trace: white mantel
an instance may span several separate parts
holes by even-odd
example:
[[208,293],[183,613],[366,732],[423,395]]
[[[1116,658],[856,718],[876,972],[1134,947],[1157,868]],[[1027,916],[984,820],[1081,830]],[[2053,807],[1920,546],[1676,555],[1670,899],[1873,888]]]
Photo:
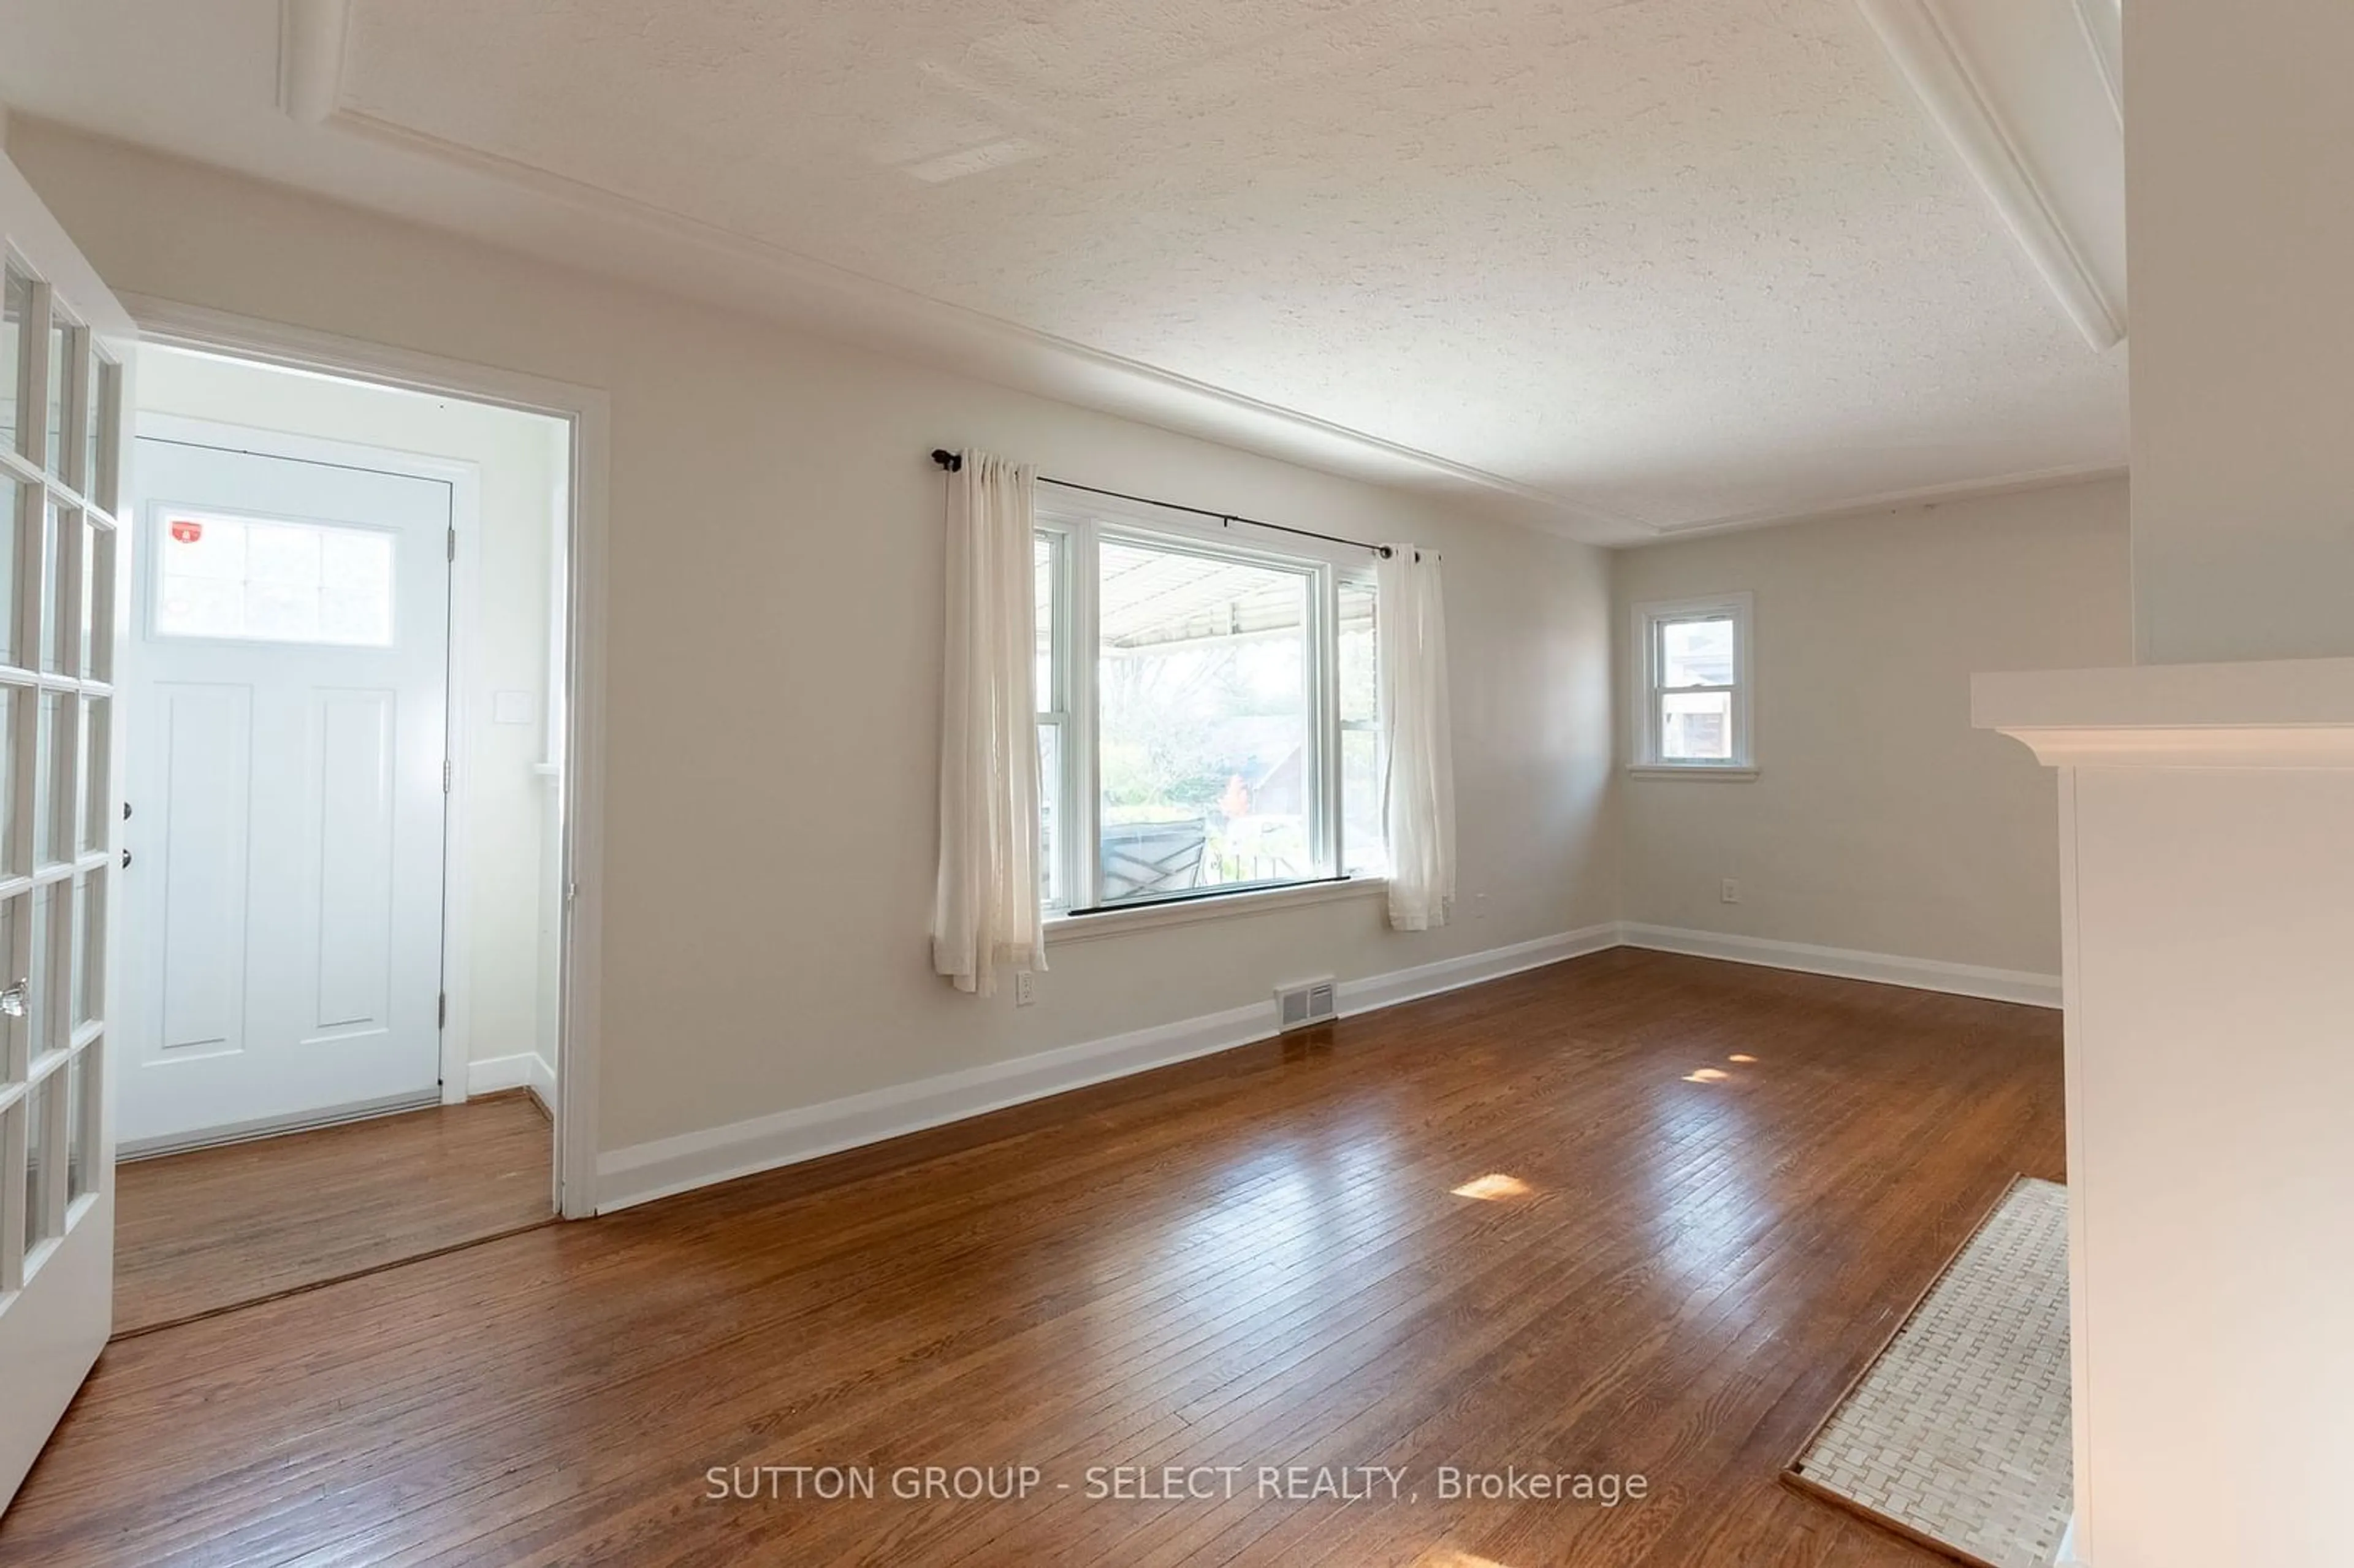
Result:
[[1973,683],[1974,723],[2018,737],[2060,772],[2079,1555],[2102,1568],[2336,1568],[2354,1555],[2354,658],[1978,675]]
[[2354,762],[2354,657],[2293,661],[2158,665],[1983,674],[1973,677],[1973,726],[2014,736],[2051,766],[2292,767]]

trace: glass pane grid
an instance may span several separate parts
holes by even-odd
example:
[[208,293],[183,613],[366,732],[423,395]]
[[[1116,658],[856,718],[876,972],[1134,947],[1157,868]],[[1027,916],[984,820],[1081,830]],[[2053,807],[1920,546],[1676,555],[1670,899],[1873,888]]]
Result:
[[157,535],[155,635],[170,637],[382,647],[393,645],[396,549],[390,533],[356,526],[166,511]]
[[111,662],[118,456],[123,372],[49,290],[11,261],[6,265],[5,331],[0,333],[0,874],[14,889],[0,903],[0,1293],[24,1287],[27,1272],[104,1180],[101,1149],[108,818],[111,804]]

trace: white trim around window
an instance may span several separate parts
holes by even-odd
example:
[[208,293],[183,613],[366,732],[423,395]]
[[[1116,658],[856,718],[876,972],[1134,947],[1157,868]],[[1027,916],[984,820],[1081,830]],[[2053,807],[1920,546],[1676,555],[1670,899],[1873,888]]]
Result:
[[1756,778],[1754,714],[1753,595],[1744,591],[1636,605],[1632,608],[1630,774],[1646,778],[1693,778],[1739,781]]
[[[1042,489],[1035,519],[1040,539],[1042,632],[1051,628],[1039,688],[1045,905],[1050,942],[1352,896],[1380,887],[1379,860],[1344,843],[1343,736],[1378,726],[1373,712],[1344,712],[1340,649],[1343,589],[1369,593],[1373,562],[1370,549],[1284,542],[1279,548],[1235,528],[1139,503],[1057,495]],[[1266,877],[1196,881],[1175,875],[1166,892],[1138,885],[1134,866],[1121,886],[1108,886],[1103,846],[1102,663],[1104,553],[1110,546],[1296,576],[1305,602],[1300,630],[1307,744],[1287,790],[1298,797],[1298,843]]]

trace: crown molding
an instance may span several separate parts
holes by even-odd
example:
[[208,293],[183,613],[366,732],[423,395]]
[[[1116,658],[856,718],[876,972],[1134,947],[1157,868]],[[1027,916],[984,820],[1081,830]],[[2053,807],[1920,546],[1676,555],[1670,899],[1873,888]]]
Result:
[[2016,241],[2084,338],[2096,350],[2106,351],[2124,340],[2126,329],[2123,303],[2111,296],[2085,259],[2084,250],[2022,153],[2013,127],[2004,122],[1956,42],[1935,0],[1856,0],[1899,70],[1980,185]]
[[1823,521],[1882,512],[1941,505],[2128,477],[2124,464],[2095,464],[2029,471],[2009,475],[1879,493],[1802,509],[1757,512],[1654,529],[1657,537],[1645,543],[1666,543],[1679,539],[1813,521]]

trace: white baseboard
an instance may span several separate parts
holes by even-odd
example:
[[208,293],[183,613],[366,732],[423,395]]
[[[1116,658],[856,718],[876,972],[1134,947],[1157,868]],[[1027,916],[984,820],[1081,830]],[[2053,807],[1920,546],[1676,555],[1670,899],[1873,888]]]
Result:
[[1618,927],[1622,945],[1650,949],[2056,1009],[2062,1005],[2062,981],[2059,976],[1628,922]]
[[1336,988],[1336,1009],[1343,1017],[1366,1012],[1576,958],[1622,945],[1617,924],[1606,923],[1547,938],[1466,955],[1383,975],[1341,982]]
[[536,1054],[528,1052],[468,1063],[466,1076],[466,1094],[470,1097],[522,1087],[528,1087],[552,1116],[556,1098],[556,1082],[553,1068]]
[[[598,1158],[597,1212],[604,1213],[932,1128],[1266,1039],[1278,1033],[1270,1001],[605,1152]],[[1634,924],[1611,923],[1338,984],[1336,1004],[1342,1016],[1355,1015],[1624,945],[2043,1006],[2060,1005],[2058,977]],[[535,1056],[474,1064],[476,1074],[509,1062],[537,1062]]]
[[[1278,1032],[1272,997],[1267,1001],[602,1153],[598,1160],[598,1211],[606,1213],[685,1191],[859,1147],[1271,1037]],[[1359,1013],[1617,946],[1616,926],[1606,925],[1338,985],[1336,1002],[1342,1014]]]

